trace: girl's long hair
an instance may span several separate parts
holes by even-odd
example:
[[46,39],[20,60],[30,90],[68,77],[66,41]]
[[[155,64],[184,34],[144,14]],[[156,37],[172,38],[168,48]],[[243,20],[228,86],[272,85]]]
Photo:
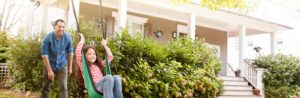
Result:
[[[99,57],[99,55],[97,55],[97,52],[95,48],[90,46],[85,46],[84,48],[83,46],[83,51],[85,55],[88,50],[89,49],[93,49],[95,51],[96,55],[96,60],[94,64],[96,64],[99,68],[101,71],[103,75],[105,75],[104,70],[104,68]],[[78,67],[77,65],[76,70],[76,79],[78,82],[80,86],[80,87],[84,88],[84,81],[82,76],[83,72],[82,74]],[[89,69],[91,65],[91,64],[87,62],[87,65]]]

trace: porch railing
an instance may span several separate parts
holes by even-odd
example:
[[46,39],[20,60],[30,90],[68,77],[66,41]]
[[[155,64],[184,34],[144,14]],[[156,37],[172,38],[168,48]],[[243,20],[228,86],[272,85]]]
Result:
[[245,67],[244,72],[244,76],[247,81],[253,86],[256,88],[257,86],[257,73],[256,66],[253,65],[253,60],[251,59],[244,59],[245,63],[246,63],[244,69]]

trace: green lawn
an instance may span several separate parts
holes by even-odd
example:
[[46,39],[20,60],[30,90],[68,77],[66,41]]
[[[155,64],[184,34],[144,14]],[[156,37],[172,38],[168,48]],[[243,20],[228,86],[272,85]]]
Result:
[[24,96],[27,94],[20,92],[7,89],[0,89],[0,98],[38,98],[38,96],[34,96],[30,95],[31,96]]

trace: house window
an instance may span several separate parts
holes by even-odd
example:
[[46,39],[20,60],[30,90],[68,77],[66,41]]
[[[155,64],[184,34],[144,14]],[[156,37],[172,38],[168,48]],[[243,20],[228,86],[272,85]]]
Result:
[[221,47],[218,45],[207,43],[206,42],[207,47],[212,49],[216,51],[216,52],[215,56],[218,57],[222,56],[221,55],[220,52],[221,54],[220,50],[221,52]]
[[[144,24],[148,22],[146,21],[149,19],[145,18],[131,15],[127,15],[127,25],[129,34],[133,35],[131,36],[136,36],[139,32],[143,37],[144,35]],[[119,23],[118,13],[116,12],[112,12],[112,16],[115,17],[115,31],[118,31],[119,27],[118,24],[119,26],[118,22]]]
[[128,23],[129,27],[128,30],[129,28],[129,33],[130,31],[132,35],[135,36],[138,34],[136,33],[140,33],[143,37],[144,33],[144,25],[143,24],[133,23]]
[[183,37],[187,36],[187,33],[179,32],[179,37]]
[[181,25],[177,25],[177,34],[180,38],[181,37],[187,36],[188,28],[187,26]]

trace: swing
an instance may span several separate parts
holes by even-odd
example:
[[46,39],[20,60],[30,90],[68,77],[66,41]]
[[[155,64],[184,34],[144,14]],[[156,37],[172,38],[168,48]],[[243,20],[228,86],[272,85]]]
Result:
[[[88,92],[88,95],[92,98],[103,98],[103,94],[100,92],[96,90],[95,84],[94,84],[92,79],[90,70],[87,65],[86,62],[86,61],[83,51],[82,54],[82,63],[84,78],[84,82]],[[106,64],[105,69],[105,75],[110,75],[111,73],[110,66],[108,62],[107,56],[106,54],[105,60]]]
[[[84,78],[84,82],[88,93],[89,97],[94,98],[103,98],[103,93],[100,92],[96,90],[96,88],[95,84],[94,84],[92,79],[90,70],[87,65],[84,53],[82,50],[82,65]],[[110,64],[109,64],[107,55],[105,55],[105,59],[106,65],[104,71],[105,71],[105,75],[111,75],[111,71]],[[76,21],[77,27],[77,31],[80,32],[80,30],[77,18],[73,0],[72,0],[72,4],[74,16]],[[102,14],[101,15],[101,22],[102,32],[104,31],[104,27],[102,19]],[[101,0],[99,0],[101,9],[101,12],[99,13],[102,13],[102,9],[102,5]],[[103,34],[103,38],[107,39],[106,38],[106,32],[103,32],[105,33],[101,33]],[[105,52],[106,54],[106,51]]]

